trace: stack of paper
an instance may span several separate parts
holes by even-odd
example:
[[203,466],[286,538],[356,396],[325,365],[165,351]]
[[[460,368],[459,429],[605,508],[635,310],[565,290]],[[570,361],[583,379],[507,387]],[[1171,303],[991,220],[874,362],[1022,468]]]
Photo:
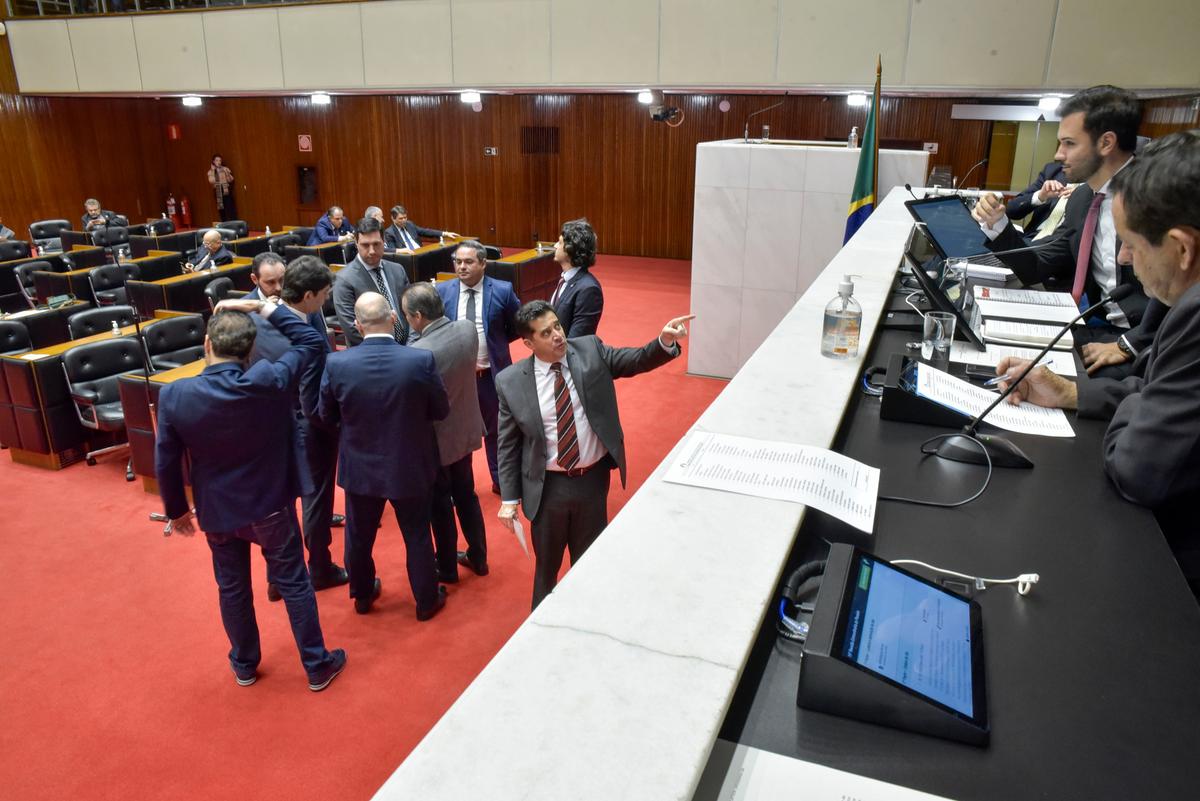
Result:
[[[985,320],[982,327],[984,339],[990,342],[1013,345],[1043,347],[1058,335],[1061,326],[999,320]],[[1068,331],[1055,345],[1056,350],[1070,350],[1073,346],[1073,335]]]
[[[997,394],[933,368],[925,364],[918,364],[917,377],[917,394],[921,396],[971,417],[977,416],[996,400]],[[1074,433],[1062,409],[1041,407],[1025,402],[1015,406],[1005,400],[983,418],[983,422],[1014,432],[1057,437],[1073,437]]]
[[999,317],[1017,320],[1056,322],[1062,324],[1069,322],[1078,315],[1079,311],[1070,295],[1066,293],[974,286],[974,295],[983,317]]
[[[979,351],[970,343],[956,341],[951,345],[950,362],[995,368],[1003,358],[1010,357],[1031,360],[1039,353],[1037,349],[991,344],[983,351]],[[1067,377],[1076,377],[1078,373],[1072,354],[1055,353],[1049,354],[1039,363],[1059,375]]]

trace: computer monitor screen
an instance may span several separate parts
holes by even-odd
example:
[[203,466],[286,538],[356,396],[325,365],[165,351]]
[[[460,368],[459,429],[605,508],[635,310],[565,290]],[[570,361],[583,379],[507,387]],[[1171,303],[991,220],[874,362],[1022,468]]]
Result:
[[942,196],[907,201],[906,205],[915,219],[925,225],[934,244],[945,258],[963,258],[984,255],[990,252],[986,245],[987,239],[978,222],[974,220],[964,201],[959,196]]
[[983,686],[981,629],[977,604],[860,551],[855,554],[835,647],[838,658],[906,690],[972,720],[986,720]]

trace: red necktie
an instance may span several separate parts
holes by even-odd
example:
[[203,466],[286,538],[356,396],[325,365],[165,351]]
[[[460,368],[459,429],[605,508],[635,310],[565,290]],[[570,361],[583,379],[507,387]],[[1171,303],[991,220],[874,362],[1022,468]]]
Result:
[[1076,269],[1071,294],[1077,305],[1080,301],[1083,293],[1083,289],[1090,267],[1092,247],[1104,194],[1097,192],[1094,196],[1087,213],[1077,256]]
[[560,294],[565,284],[565,279],[561,277],[558,283],[550,301],[551,305],[556,304]]
[[574,416],[570,395],[563,376],[561,363],[555,363],[550,366],[554,376],[554,386],[555,408],[557,423],[557,461],[560,467],[568,471],[577,465],[580,455]]

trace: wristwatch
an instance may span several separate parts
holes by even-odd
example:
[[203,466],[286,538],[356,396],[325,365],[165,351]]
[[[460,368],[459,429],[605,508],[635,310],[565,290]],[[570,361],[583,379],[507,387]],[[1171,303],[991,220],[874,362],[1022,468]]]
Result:
[[1136,355],[1134,351],[1127,341],[1124,335],[1121,335],[1116,341],[1116,343],[1121,352],[1130,358],[1134,358]]

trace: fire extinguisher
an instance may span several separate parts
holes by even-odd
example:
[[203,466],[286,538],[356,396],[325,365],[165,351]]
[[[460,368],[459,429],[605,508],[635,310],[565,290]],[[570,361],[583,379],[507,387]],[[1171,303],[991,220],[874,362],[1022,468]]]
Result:
[[172,191],[169,195],[166,202],[166,207],[167,215],[176,229],[181,228],[181,223],[177,208],[176,200]]
[[190,202],[187,196],[183,195],[180,202],[180,212],[182,220],[182,227],[189,228],[192,226],[192,220],[190,208]]

